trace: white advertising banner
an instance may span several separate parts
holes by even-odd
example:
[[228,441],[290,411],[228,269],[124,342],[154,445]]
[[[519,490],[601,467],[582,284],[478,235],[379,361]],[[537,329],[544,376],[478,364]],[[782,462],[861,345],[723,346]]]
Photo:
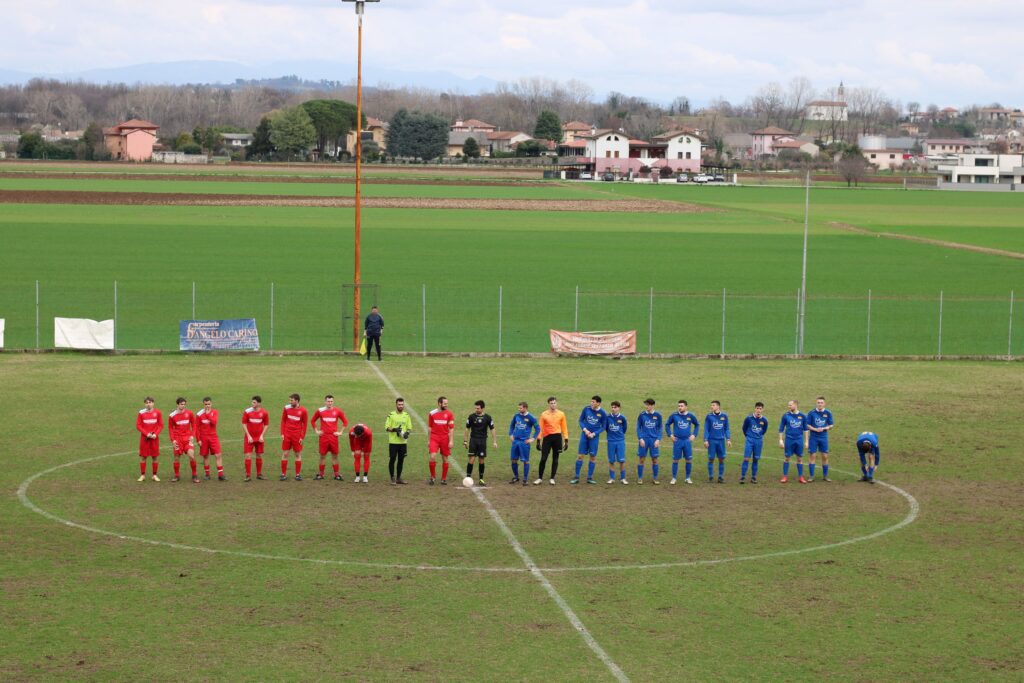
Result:
[[54,317],[54,332],[55,348],[86,350],[114,350],[114,320],[96,321],[88,319]]
[[0,319],[0,348],[4,348],[4,337],[5,323],[5,319]]

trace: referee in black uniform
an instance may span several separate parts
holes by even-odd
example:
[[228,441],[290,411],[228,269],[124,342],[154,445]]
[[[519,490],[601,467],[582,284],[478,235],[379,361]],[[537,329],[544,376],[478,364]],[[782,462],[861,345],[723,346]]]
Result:
[[487,486],[484,479],[485,467],[485,460],[487,453],[487,444],[488,430],[490,430],[494,448],[498,447],[493,419],[490,415],[484,412],[485,404],[484,400],[477,400],[474,404],[474,412],[467,418],[464,445],[468,451],[467,476],[472,477],[475,462],[479,459],[479,477],[478,482],[480,486]]

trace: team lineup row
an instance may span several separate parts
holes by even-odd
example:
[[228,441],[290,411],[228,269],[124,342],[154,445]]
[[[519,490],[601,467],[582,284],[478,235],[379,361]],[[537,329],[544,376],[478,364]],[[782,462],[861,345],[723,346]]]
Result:
[[[568,422],[555,397],[548,397],[548,408],[535,417],[526,402],[520,402],[509,424],[511,484],[530,484],[530,448],[535,445],[541,456],[535,486],[543,483],[549,458],[551,463],[549,484],[554,485],[561,453],[569,449]],[[301,481],[303,442],[310,426],[317,433],[320,459],[316,480],[324,480],[327,454],[332,456],[333,479],[343,481],[339,461],[339,441],[350,422],[329,393],[321,406],[310,415],[297,393],[292,393],[282,412],[280,424],[281,448],[281,481],[288,479],[289,454],[293,455],[295,480]],[[679,460],[685,461],[684,483],[692,484],[693,444],[701,434],[701,425],[684,400],[677,401],[677,409],[665,419],[655,408],[656,402],[649,397],[635,422],[637,448],[636,484],[643,484],[647,457],[651,459],[652,484],[659,485],[661,444],[664,436],[672,442],[672,485],[679,480]],[[814,482],[817,454],[821,455],[822,481],[829,480],[829,433],[836,425],[823,397],[817,397],[815,409],[804,415],[795,400],[790,401],[778,424],[779,444],[784,456],[780,483],[787,483],[791,457],[795,457],[799,484]],[[578,416],[580,435],[573,484],[580,483],[585,459],[589,458],[585,483],[596,484],[594,477],[601,433],[605,433],[610,483],[627,484],[625,443],[630,423],[615,400],[605,412],[600,396],[594,395]],[[180,456],[188,455],[193,483],[199,483],[195,450],[198,445],[206,479],[210,479],[210,456],[215,460],[217,479],[226,482],[218,431],[219,414],[210,397],[203,398],[203,408],[194,413],[188,409],[186,399],[179,396],[166,424],[173,451],[174,482],[180,481]],[[429,485],[438,482],[437,459],[441,456],[440,484],[447,485],[456,421],[443,395],[428,416]],[[270,417],[257,394],[242,414],[245,481],[252,481],[254,459],[256,480],[263,480],[263,457]],[[724,484],[726,448],[733,444],[729,417],[714,400],[703,422],[703,445],[707,452],[708,482]],[[480,399],[465,422],[464,445],[468,455],[467,476],[471,482],[475,465],[479,468],[478,483],[483,487],[488,441],[498,448],[496,426]],[[397,398],[383,425],[388,436],[390,480],[393,485],[407,484],[402,476],[413,426],[403,398]],[[163,415],[148,396],[135,421],[139,434],[140,482],[145,481],[147,458],[151,464],[151,480],[158,481],[159,436],[164,426]],[[739,484],[757,483],[759,463],[769,425],[762,402],[757,402],[741,427],[745,442]],[[367,483],[373,436],[371,428],[360,421],[348,431],[356,483]],[[877,434],[861,431],[856,440],[863,480],[872,483],[880,455]],[[804,476],[803,453],[808,454],[808,478]]]

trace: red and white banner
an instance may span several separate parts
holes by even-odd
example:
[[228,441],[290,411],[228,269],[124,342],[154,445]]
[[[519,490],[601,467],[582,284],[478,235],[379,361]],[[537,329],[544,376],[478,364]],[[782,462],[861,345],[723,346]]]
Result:
[[636,331],[601,333],[584,333],[549,330],[552,353],[582,354],[589,355],[611,355],[636,354]]

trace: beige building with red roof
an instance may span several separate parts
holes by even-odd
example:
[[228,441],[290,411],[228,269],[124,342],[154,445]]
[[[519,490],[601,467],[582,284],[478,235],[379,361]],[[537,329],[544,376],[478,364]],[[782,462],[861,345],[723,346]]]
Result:
[[451,127],[451,132],[481,132],[488,133],[496,131],[497,127],[491,124],[475,119],[470,119],[466,120],[457,120]]
[[763,155],[775,155],[774,145],[775,141],[785,138],[791,140],[795,139],[795,134],[775,126],[770,126],[751,132],[752,140],[752,154],[755,159]]
[[570,143],[580,139],[584,136],[590,135],[595,130],[593,126],[579,121],[570,121],[562,125],[563,139],[563,143]]
[[156,139],[156,131],[160,128],[155,124],[141,119],[132,119],[112,127],[103,129],[104,143],[114,160],[147,161],[151,160]]

